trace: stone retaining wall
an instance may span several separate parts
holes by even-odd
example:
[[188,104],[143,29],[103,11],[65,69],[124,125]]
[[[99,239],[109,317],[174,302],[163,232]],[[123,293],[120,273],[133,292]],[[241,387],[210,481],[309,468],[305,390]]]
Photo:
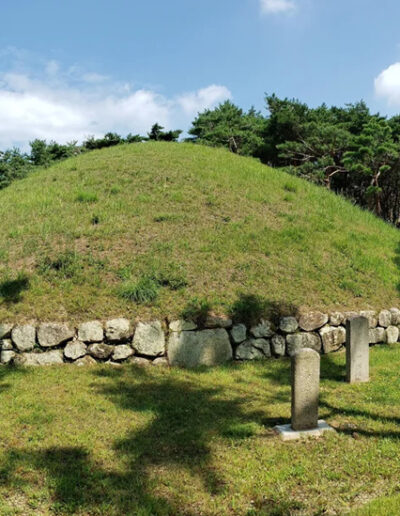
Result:
[[366,317],[369,322],[369,336],[371,344],[386,343],[395,343],[399,341],[400,309],[393,308],[379,312],[372,311],[323,313],[311,312],[298,317],[290,316],[281,317],[276,325],[268,320],[262,320],[256,325],[249,327],[241,323],[235,324],[228,317],[209,315],[200,327],[193,321],[140,322],[134,325],[128,319],[120,318],[103,322],[97,321],[84,322],[76,328],[64,323],[16,324],[0,323],[0,364],[41,365],[59,364],[71,362],[79,366],[104,362],[116,365],[125,362],[141,365],[195,367],[199,365],[216,365],[232,360],[256,360],[292,355],[302,348],[311,348],[323,354],[340,351],[344,347],[346,336],[346,319],[359,315]]

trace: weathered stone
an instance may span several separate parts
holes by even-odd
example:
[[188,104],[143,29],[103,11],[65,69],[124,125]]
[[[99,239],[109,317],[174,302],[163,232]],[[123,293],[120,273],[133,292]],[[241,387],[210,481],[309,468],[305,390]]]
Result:
[[338,326],[342,324],[344,320],[344,314],[341,312],[335,311],[337,312],[333,312],[330,314],[329,323],[332,326]]
[[400,325],[400,310],[397,308],[392,308],[390,309],[391,315],[391,325],[396,326]]
[[0,326],[0,339],[3,339],[8,338],[11,336],[11,332],[13,327],[13,325],[8,323],[1,323]]
[[359,313],[355,311],[347,311],[343,313],[344,317],[343,324],[346,324],[347,320],[354,318],[359,316]]
[[102,324],[98,321],[92,321],[86,322],[81,324],[78,328],[78,339],[84,342],[90,343],[97,342],[102,342],[104,334],[103,333],[103,328]]
[[116,362],[112,360],[109,360],[104,363],[107,365],[109,365],[117,368],[121,368],[123,364],[119,363],[121,362]]
[[280,320],[280,325],[279,323],[280,330],[286,333],[294,333],[298,328],[298,322],[296,318],[292,316],[289,316],[285,317],[281,317]]
[[197,324],[193,321],[180,319],[182,320],[179,320],[171,321],[169,325],[169,329],[174,332],[189,331],[196,330],[197,328]]
[[132,337],[133,331],[130,323],[128,319],[122,318],[118,318],[107,321],[105,325],[105,334],[108,341],[113,342],[125,341]]
[[286,342],[285,338],[282,335],[276,334],[272,337],[271,341],[271,345],[272,351],[275,356],[284,356],[285,354],[286,346]]
[[169,363],[173,366],[178,366],[191,368],[203,365],[210,366],[222,364],[232,359],[232,349],[227,331],[221,328],[219,329],[211,329],[202,331],[177,333],[175,332],[170,335],[168,346],[168,353]]
[[399,328],[396,326],[389,326],[386,330],[386,341],[388,344],[392,344],[397,343],[397,342],[399,338]]
[[318,331],[321,337],[323,350],[325,354],[337,351],[345,344],[346,340],[346,331],[344,327],[325,326]]
[[253,346],[262,351],[263,353],[266,357],[270,357],[272,356],[271,351],[271,347],[270,340],[264,339],[253,339]]
[[346,378],[347,382],[352,383],[365,382],[369,381],[369,330],[368,320],[364,317],[357,317],[347,321],[346,326]]
[[267,338],[272,337],[273,333],[274,335],[274,330],[273,326],[271,322],[266,320],[261,320],[261,322],[257,325],[252,327],[250,330],[251,335],[256,338]]
[[38,340],[40,345],[45,348],[50,347],[55,347],[60,345],[74,337],[75,331],[66,324],[56,323],[43,323],[39,326],[38,333]]
[[76,360],[86,355],[87,353],[87,345],[84,343],[78,340],[73,340],[75,341],[70,342],[65,346],[64,351],[64,356],[69,359],[74,360]]
[[11,363],[16,355],[16,352],[12,350],[6,350],[2,349],[0,353],[0,362],[3,364],[7,364]]
[[309,348],[319,352],[321,351],[321,340],[319,335],[315,333],[298,333],[294,334],[289,334],[286,336],[287,348],[289,356],[292,356],[296,353],[305,348]]
[[235,344],[239,344],[244,341],[246,340],[247,334],[247,330],[245,325],[243,324],[236,324],[238,325],[234,325],[230,332],[232,339]]
[[328,315],[320,312],[310,312],[302,315],[299,320],[299,325],[302,330],[307,331],[313,331],[320,328],[325,325],[328,321]]
[[369,329],[369,343],[371,344],[384,343],[386,342],[386,332],[385,328],[377,327],[378,328]]
[[154,321],[149,323],[143,323],[139,322],[136,328],[133,340],[133,348],[141,355],[156,357],[165,354],[165,337],[160,321]]
[[291,369],[292,383],[291,418],[291,426],[293,430],[301,431],[316,428],[318,427],[318,404],[320,376],[320,355],[314,350],[308,348],[301,350],[292,357],[292,365]]
[[88,355],[78,359],[73,364],[79,367],[90,366],[96,365],[97,364],[96,360],[92,357]]
[[236,354],[235,352],[236,359],[241,360],[261,360],[267,358],[263,352],[260,348],[254,346],[254,339],[249,339],[239,345],[236,349]]
[[4,340],[0,340],[0,348],[1,350],[5,350],[10,351],[8,350],[13,350],[13,345],[11,339],[2,339]]
[[204,325],[204,327],[209,329],[220,328],[231,328],[232,326],[232,319],[228,318],[227,316],[219,315],[209,314],[206,318]]
[[152,361],[141,357],[140,357],[133,356],[128,359],[128,363],[131,364],[135,365],[139,367],[147,367],[152,365]]
[[11,333],[12,340],[18,350],[23,352],[32,350],[34,348],[36,341],[36,328],[32,325],[22,325],[20,326],[15,326]]
[[391,325],[391,321],[392,315],[390,311],[388,310],[382,310],[379,314],[379,319],[378,317],[379,325],[380,326],[386,328]]
[[113,353],[115,348],[114,346],[102,343],[95,343],[88,346],[88,353],[95,358],[102,360],[108,359]]
[[27,353],[17,354],[14,358],[14,363],[25,366],[40,366],[57,365],[63,363],[63,350],[53,350],[40,353]]
[[120,346],[116,346],[114,351],[112,355],[112,360],[119,361],[124,360],[128,358],[134,354],[133,350],[130,346],[126,345],[118,345]]
[[168,359],[165,357],[158,357],[160,358],[156,358],[152,363],[153,366],[158,367],[167,367],[169,366]]
[[359,315],[368,319],[369,324],[369,328],[371,328],[371,329],[376,327],[378,323],[378,316],[377,312],[370,310],[366,310],[368,311],[360,311],[360,313]]

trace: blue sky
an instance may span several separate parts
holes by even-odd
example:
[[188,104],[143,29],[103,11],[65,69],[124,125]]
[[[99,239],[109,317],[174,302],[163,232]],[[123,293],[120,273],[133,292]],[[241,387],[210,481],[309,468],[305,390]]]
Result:
[[323,102],[339,105],[364,99],[373,111],[389,114],[400,112],[400,2],[393,0],[203,0],[156,0],[144,2],[121,0],[59,0],[2,0],[2,29],[0,35],[0,149],[15,144],[22,146],[35,137],[66,141],[112,130],[120,132],[146,132],[156,120],[170,128],[187,128],[197,112],[230,98],[242,107],[264,109],[264,92],[298,98],[314,106]]

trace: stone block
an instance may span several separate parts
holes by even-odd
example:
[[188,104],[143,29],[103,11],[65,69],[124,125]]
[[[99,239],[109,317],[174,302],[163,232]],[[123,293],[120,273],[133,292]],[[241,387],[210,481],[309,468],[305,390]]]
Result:
[[292,316],[287,316],[285,317],[281,317],[279,327],[282,332],[287,333],[295,333],[299,326],[296,318]]
[[308,332],[316,330],[327,324],[328,320],[328,315],[321,312],[315,311],[317,312],[312,312],[306,313],[301,316],[299,320],[299,325],[301,329]]
[[47,348],[48,347],[55,347],[60,345],[72,339],[75,335],[75,331],[66,324],[60,323],[41,323],[38,329],[38,339],[40,346]]
[[168,347],[168,357],[170,365],[191,368],[203,365],[208,366],[212,366],[222,364],[232,360],[232,349],[227,331],[221,328],[219,329],[212,329],[192,332],[172,333],[169,338]]
[[346,381],[350,383],[369,382],[369,325],[368,320],[364,317],[356,317],[358,318],[349,319],[346,324]]
[[17,349],[22,352],[28,351],[32,350],[35,346],[36,342],[36,328],[32,325],[26,324],[28,325],[20,325],[16,326],[12,329],[11,336],[13,342]]
[[145,323],[139,322],[136,328],[132,345],[135,351],[139,354],[151,357],[157,357],[165,354],[165,336],[160,321],[152,321],[154,322]]

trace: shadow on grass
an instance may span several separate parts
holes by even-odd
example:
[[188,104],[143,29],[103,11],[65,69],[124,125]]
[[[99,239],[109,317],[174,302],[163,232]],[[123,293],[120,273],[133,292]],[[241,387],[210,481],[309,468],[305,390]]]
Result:
[[13,304],[17,303],[21,301],[23,292],[29,289],[29,278],[24,275],[19,277],[16,279],[10,280],[6,280],[0,283],[0,296],[6,304]]
[[[397,246],[397,247],[395,250],[395,256],[393,260],[398,269],[400,270],[400,242]],[[400,282],[399,282],[396,287],[397,287],[397,291],[400,292]]]
[[10,377],[18,375],[25,375],[29,374],[29,371],[23,368],[18,367],[9,365],[0,365],[0,394],[11,386],[10,384],[5,381]]
[[[241,292],[232,304],[228,312],[229,317],[236,323],[243,323],[248,326],[252,326],[258,324],[262,318],[269,318],[277,327],[279,324],[279,320],[281,316],[298,315],[298,307],[292,304],[282,301],[270,300],[257,295],[245,293]],[[189,302],[181,314],[183,319],[192,319],[201,327],[202,327],[208,315],[213,312],[213,306],[207,299],[199,298],[195,298]]]
[[333,418],[336,416],[346,416],[350,418],[355,418],[356,423],[341,425],[335,428],[338,432],[349,435],[354,436],[354,435],[375,438],[383,438],[400,439],[400,431],[370,430],[363,428],[358,422],[360,417],[367,420],[380,423],[383,425],[389,423],[400,425],[400,417],[384,416],[379,414],[375,414],[369,411],[355,408],[356,407],[350,408],[337,405],[334,405],[322,398],[319,403],[320,408],[324,409],[327,418]]
[[[132,425],[132,430],[125,436],[110,443],[124,466],[117,469],[106,469],[96,464],[83,447],[60,447],[34,451],[27,449],[9,450],[0,472],[0,482],[14,488],[22,481],[18,471],[27,467],[44,471],[51,487],[53,504],[51,509],[62,514],[80,512],[93,514],[196,515],[200,512],[185,493],[184,485],[179,489],[180,482],[189,482],[211,497],[228,492],[229,487],[219,472],[211,452],[211,442],[221,439],[227,444],[250,437],[258,432],[265,419],[265,413],[245,409],[249,399],[237,392],[231,393],[222,386],[212,387],[201,385],[202,370],[197,371],[199,382],[193,379],[193,373],[189,379],[168,371],[155,375],[144,368],[98,370],[93,373],[106,381],[101,387],[96,382],[97,395],[106,397],[119,408],[137,415],[142,413],[149,422],[144,426]],[[169,474],[174,476],[171,486],[167,483]]]

